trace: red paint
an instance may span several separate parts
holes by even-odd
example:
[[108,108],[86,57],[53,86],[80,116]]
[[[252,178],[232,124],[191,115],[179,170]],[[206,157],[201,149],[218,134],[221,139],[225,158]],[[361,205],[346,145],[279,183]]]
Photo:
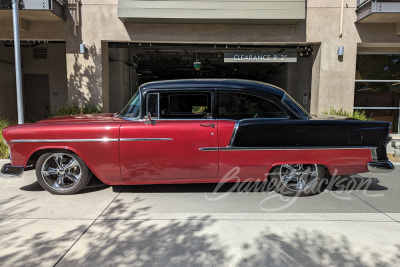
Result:
[[[120,141],[121,161],[121,173],[123,181],[127,183],[139,183],[155,181],[164,182],[168,182],[168,179],[181,179],[182,182],[193,179],[204,178],[215,178],[218,174],[218,151],[205,152],[198,150],[203,147],[218,147],[218,136],[216,120],[182,120],[178,121],[170,120],[158,120],[155,125],[147,125],[140,121],[124,122],[121,127],[120,131],[121,139],[132,138],[170,138],[174,140],[152,141]],[[214,128],[201,126],[201,124],[215,124]]]
[[[249,178],[264,179],[273,166],[288,163],[309,163],[325,165],[330,171],[339,175],[366,172],[366,163],[373,160],[369,149],[286,150],[230,151],[200,151],[199,148],[210,147],[228,147],[236,121],[222,120],[160,120],[154,125],[147,125],[142,121],[125,121],[108,114],[100,115],[81,115],[60,117],[42,121],[38,123],[14,126],[4,129],[3,134],[12,152],[12,164],[26,166],[28,160],[34,152],[46,149],[66,149],[72,151],[82,158],[95,175],[105,183],[113,185],[120,184],[192,183],[219,182],[232,168],[239,167],[241,172],[237,175],[242,181]],[[11,140],[30,139],[102,139],[105,138],[113,139],[126,138],[172,138],[172,141],[80,142],[52,143],[10,143]],[[203,127],[199,124],[215,124],[215,127]]]

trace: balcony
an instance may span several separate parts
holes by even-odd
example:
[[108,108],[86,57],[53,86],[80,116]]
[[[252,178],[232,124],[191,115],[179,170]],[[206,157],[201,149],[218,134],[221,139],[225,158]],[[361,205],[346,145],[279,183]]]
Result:
[[394,1],[396,0],[358,0],[358,6],[356,11],[357,15],[357,23],[396,23],[400,22],[400,0]]
[[[20,0],[18,5],[19,11],[19,16],[22,21],[47,21],[51,22],[58,21],[65,21],[64,13],[65,1],[61,0]],[[0,0],[0,18],[8,20],[12,17],[11,10],[12,6],[11,4],[11,0]]]
[[218,0],[212,1],[200,0],[184,0],[178,1],[160,0],[156,1],[148,0],[118,0],[118,17],[123,21],[127,23],[133,22],[136,23],[212,23],[235,24],[296,24],[301,20],[305,20],[306,0],[284,0],[246,1]]

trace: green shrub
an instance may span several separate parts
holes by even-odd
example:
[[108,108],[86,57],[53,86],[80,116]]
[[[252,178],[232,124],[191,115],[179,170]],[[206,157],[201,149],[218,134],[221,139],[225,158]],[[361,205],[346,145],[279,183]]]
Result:
[[1,114],[0,115],[0,159],[5,159],[9,157],[9,152],[8,148],[4,142],[3,136],[2,134],[2,130],[7,127],[11,125],[16,124],[16,122],[15,122]]
[[60,116],[72,115],[77,114],[98,114],[102,112],[101,108],[98,107],[90,104],[84,104],[80,105],[76,103],[67,103],[67,104],[51,110],[51,117]]
[[372,121],[372,117],[369,117],[367,116],[365,111],[363,110],[361,111],[357,110],[352,113],[352,112],[347,111],[342,108],[341,108],[338,110],[335,109],[331,107],[329,111],[325,110],[323,113],[323,114],[332,115],[343,116],[359,120],[368,121]]

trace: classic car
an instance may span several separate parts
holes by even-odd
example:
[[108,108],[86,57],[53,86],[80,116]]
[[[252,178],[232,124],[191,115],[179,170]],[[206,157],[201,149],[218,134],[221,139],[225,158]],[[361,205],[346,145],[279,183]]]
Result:
[[[43,188],[54,194],[72,194],[78,192],[87,185],[93,175],[108,185],[122,185],[185,183],[208,183],[249,181],[249,178],[274,181],[278,193],[312,195],[323,178],[333,174],[339,175],[368,172],[389,172],[395,168],[386,156],[386,145],[390,139],[390,122],[364,121],[332,116],[319,117],[311,116],[283,90],[273,85],[254,81],[222,79],[188,80],[160,81],[143,84],[122,111],[116,114],[78,115],[51,118],[30,124],[12,126],[3,130],[4,139],[10,150],[11,164],[4,165],[1,171],[2,176],[20,177],[27,168],[35,168],[38,181]],[[225,179],[234,167],[238,171],[233,179]]]

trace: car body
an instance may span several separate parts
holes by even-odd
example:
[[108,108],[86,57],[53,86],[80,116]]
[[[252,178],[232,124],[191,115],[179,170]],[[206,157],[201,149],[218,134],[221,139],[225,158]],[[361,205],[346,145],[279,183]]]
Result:
[[[3,135],[11,153],[11,164],[2,167],[2,175],[20,176],[25,169],[36,165],[42,154],[67,152],[80,158],[93,174],[107,185],[122,185],[173,183],[218,183],[234,168],[239,168],[238,180],[244,181],[250,178],[265,180],[276,166],[289,166],[294,175],[295,171],[291,166],[322,166],[331,174],[340,175],[367,172],[386,172],[395,169],[386,157],[386,145],[389,141],[390,122],[364,121],[326,115],[317,117],[310,116],[283,90],[270,84],[243,80],[191,79],[153,82],[142,85],[134,97],[119,114],[76,115],[57,117],[30,124],[12,126],[3,130]],[[59,176],[61,168],[56,172],[54,177]]]

